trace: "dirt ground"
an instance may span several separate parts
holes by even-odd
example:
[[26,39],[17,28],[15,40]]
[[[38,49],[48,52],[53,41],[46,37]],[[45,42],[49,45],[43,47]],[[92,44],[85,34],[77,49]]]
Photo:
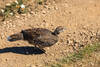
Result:
[[[15,15],[17,16],[8,19],[3,22],[1,20],[0,25],[0,67],[45,67],[44,65],[49,63],[54,62],[63,57],[66,56],[74,51],[76,51],[81,48],[88,44],[94,43],[93,42],[97,39],[94,37],[98,34],[100,34],[100,0],[48,0],[47,5],[40,5],[35,8],[35,5],[34,0],[29,0],[31,5],[32,5],[31,10],[31,11],[25,14],[19,15]],[[38,54],[32,53],[32,47],[34,47],[34,46],[24,41],[8,42],[6,38],[10,35],[14,33],[20,32],[21,30],[30,28],[34,27],[39,28],[46,28],[53,31],[57,26],[63,26],[67,28],[67,30],[59,35],[59,42],[54,45],[54,46],[47,48],[45,48],[46,52],[46,54]],[[0,0],[0,7],[4,7],[5,5],[6,4],[11,2],[15,0]],[[26,50],[30,52],[30,54],[27,54],[26,56]],[[26,46],[31,46],[29,47]]]

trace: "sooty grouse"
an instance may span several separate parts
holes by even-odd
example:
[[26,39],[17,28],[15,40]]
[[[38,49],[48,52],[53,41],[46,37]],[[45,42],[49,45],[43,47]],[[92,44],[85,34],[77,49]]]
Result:
[[12,35],[7,38],[8,41],[14,41],[21,40],[25,40],[29,42],[31,44],[35,45],[36,48],[38,46],[42,51],[44,47],[48,47],[53,45],[53,44],[57,43],[58,39],[58,34],[60,34],[60,32],[63,32],[65,28],[61,26],[58,26],[54,31],[54,32],[51,31],[47,29],[41,28],[35,28],[23,30],[20,32]]

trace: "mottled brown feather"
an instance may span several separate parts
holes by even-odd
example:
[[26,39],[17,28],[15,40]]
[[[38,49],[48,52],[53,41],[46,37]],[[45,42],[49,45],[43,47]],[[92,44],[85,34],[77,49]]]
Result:
[[64,28],[61,26],[57,27],[54,31],[54,32],[51,31],[47,29],[41,28],[35,28],[23,30],[19,33],[14,34],[10,36],[7,38],[9,42],[10,41],[23,40],[25,40],[29,42],[29,43],[39,47],[39,48],[43,49],[44,47],[48,47],[53,45],[53,44],[57,43],[58,39],[58,34],[63,31]]
[[35,28],[31,29],[23,30],[22,32],[24,36],[24,39],[29,41],[29,43],[38,45],[39,46],[44,46],[45,47],[50,46],[54,44],[58,41],[58,36],[52,34],[52,32],[50,30],[41,28]]

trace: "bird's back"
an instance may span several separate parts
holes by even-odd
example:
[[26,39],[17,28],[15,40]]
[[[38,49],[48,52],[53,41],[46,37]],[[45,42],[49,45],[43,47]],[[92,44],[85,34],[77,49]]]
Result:
[[53,45],[54,44],[58,41],[58,36],[53,35],[52,33],[53,32],[47,29],[41,28],[34,28],[32,29],[27,29],[22,31],[23,35],[24,35],[24,39],[29,41],[31,43],[35,44],[46,47],[49,46]]

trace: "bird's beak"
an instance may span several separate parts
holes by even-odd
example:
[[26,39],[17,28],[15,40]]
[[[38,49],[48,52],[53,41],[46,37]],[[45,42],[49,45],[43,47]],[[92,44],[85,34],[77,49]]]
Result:
[[11,41],[12,38],[9,36],[7,37],[7,41]]
[[61,32],[63,32],[68,29],[66,28],[65,26]]
[[9,35],[7,38],[7,41],[13,42],[11,41],[16,41],[16,39],[12,39]]

